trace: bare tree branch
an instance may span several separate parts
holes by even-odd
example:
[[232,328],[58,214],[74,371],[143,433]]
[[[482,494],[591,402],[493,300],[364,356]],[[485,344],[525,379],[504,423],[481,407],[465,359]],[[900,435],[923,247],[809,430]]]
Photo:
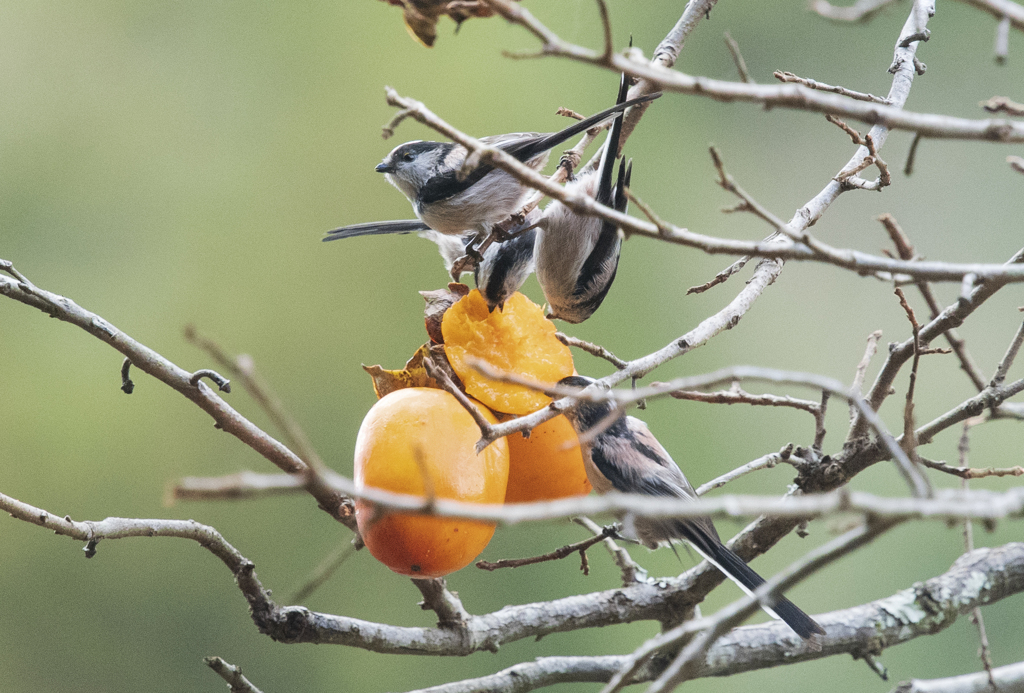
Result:
[[822,83],[812,79],[800,77],[790,72],[777,70],[772,75],[781,82],[790,83],[798,83],[813,89],[838,94],[849,97],[855,100],[885,104],[889,103],[888,99],[876,96],[872,94],[854,91],[840,86],[835,86]]
[[[888,128],[916,132],[930,138],[969,139],[1002,142],[1024,142],[1024,123],[1005,119],[990,119],[976,120],[933,114],[907,112],[902,110],[902,101],[896,106],[862,102],[838,95],[822,93],[797,84],[776,86],[717,80],[667,69],[655,62],[640,61],[631,56],[614,53],[608,60],[601,53],[563,41],[545,27],[523,8],[509,0],[484,0],[507,19],[525,27],[544,42],[542,55],[558,56],[628,74],[646,81],[652,89],[701,96],[725,102],[744,101],[772,108],[788,108],[833,114]],[[916,42],[927,22],[927,17],[911,12],[910,31],[904,31],[897,45],[896,69],[906,65],[915,71]]]
[[614,365],[618,368],[622,368],[626,366],[628,362],[624,361],[613,354],[605,348],[565,334],[557,331],[556,336],[561,342],[567,346],[578,348],[590,354],[606,360]]
[[813,0],[810,6],[811,10],[825,18],[837,21],[855,22],[866,21],[875,14],[897,0],[858,0],[852,5],[840,7],[836,7],[826,0]]
[[[646,582],[648,576],[646,570],[632,560],[628,552],[617,544],[613,538],[607,536],[603,542],[606,548],[621,571],[623,587],[639,582]],[[573,518],[574,522],[588,529],[593,534],[597,535],[604,533],[604,528],[584,516]]]
[[165,501],[168,506],[179,500],[194,500],[247,499],[301,492],[305,490],[305,483],[301,477],[288,474],[263,474],[250,471],[244,471],[234,474],[218,477],[184,477],[168,487]]
[[203,662],[228,683],[231,693],[261,693],[261,691],[246,678],[242,673],[241,668],[231,664],[219,657],[205,657]]
[[[767,581],[755,591],[753,596],[748,596],[721,610],[711,621],[710,625],[699,632],[679,653],[649,689],[650,693],[667,693],[686,680],[695,678],[712,645],[730,629],[737,626],[765,603],[765,599],[825,566],[868,543],[897,523],[874,522],[863,524],[811,552]],[[817,635],[790,650],[818,652],[827,636]]]
[[[921,344],[927,344],[937,337],[950,329],[959,325],[983,303],[1005,285],[1000,282],[990,281],[975,287],[967,300],[959,300],[946,308],[937,316],[921,328],[920,338]],[[872,409],[876,412],[890,392],[896,376],[903,365],[914,355],[914,340],[910,339],[892,347],[867,397]],[[852,440],[866,432],[867,424],[859,414],[848,434],[847,441]],[[1016,264],[1024,268],[1024,248],[1009,259],[1008,264]]]
[[[945,629],[961,614],[967,613],[977,604],[988,604],[1024,590],[1024,544],[1016,543],[993,549],[979,549],[958,559],[948,572],[875,602],[814,617],[829,631],[822,639],[822,650],[794,648],[793,635],[785,633],[786,625],[777,622],[736,628],[713,644],[694,671],[694,678],[737,673],[840,654],[859,654],[865,639],[882,649]],[[527,691],[562,681],[607,681],[632,659],[626,656],[550,657],[519,665],[490,676],[418,690],[412,693],[472,693]],[[647,665],[633,674],[633,683],[651,680],[661,673],[663,663]],[[982,576],[995,578],[991,585]]]
[[736,65],[741,81],[748,83],[754,82],[750,75],[745,61],[743,57],[738,44],[727,30],[724,34],[725,41]]
[[901,682],[891,693],[985,693],[994,690],[1006,693],[1014,693],[1024,689],[1024,661],[992,669],[991,677],[985,672],[981,672],[939,679],[923,680],[917,679]]
[[1015,466],[1007,468],[971,468],[963,466],[953,466],[949,465],[944,462],[934,461],[921,458],[920,461],[924,466],[964,479],[971,479],[991,477],[1018,476],[1024,475],[1024,466]]
[[706,483],[696,489],[696,495],[701,496],[712,490],[719,488],[740,477],[758,470],[772,468],[781,462],[788,462],[794,446],[790,443],[779,452],[763,456]]
[[201,381],[192,382],[193,374],[182,369],[155,351],[135,340],[101,317],[83,308],[71,300],[36,287],[17,271],[9,261],[0,260],[0,270],[15,276],[15,281],[0,275],[0,294],[40,310],[51,316],[79,327],[123,354],[134,366],[161,381],[193,402],[213,418],[218,428],[230,433],[285,472],[304,475],[308,484],[307,488],[323,509],[344,524],[354,530],[355,522],[350,501],[324,485],[315,483],[314,471],[288,448],[255,425],[230,406]]
[[[942,333],[959,359],[962,368],[979,391],[985,388],[986,382],[979,369],[968,352],[964,341],[955,329],[951,328]],[[890,236],[901,259],[910,261],[918,258],[915,250],[909,239],[895,219],[891,214],[883,214],[878,218]],[[928,305],[932,319],[936,318],[941,312],[941,308],[928,282],[917,282],[917,287]]]
[[598,543],[618,536],[618,526],[610,525],[602,528],[598,534],[590,538],[561,547],[553,551],[537,556],[519,559],[503,559],[494,562],[482,560],[475,563],[476,567],[484,570],[491,571],[504,568],[516,568],[550,561],[563,559],[575,553],[585,554],[586,550]]
[[287,410],[280,399],[257,373],[254,359],[245,353],[233,358],[218,344],[210,338],[200,335],[194,326],[187,325],[184,333],[187,340],[204,350],[224,369],[238,379],[249,394],[263,409],[283,434],[288,445],[295,449],[300,458],[314,468],[323,468],[324,464],[302,427]]
[[1024,31],[1024,6],[1011,0],[960,0],[988,13],[998,20],[1008,19],[1014,28],[1020,31]]

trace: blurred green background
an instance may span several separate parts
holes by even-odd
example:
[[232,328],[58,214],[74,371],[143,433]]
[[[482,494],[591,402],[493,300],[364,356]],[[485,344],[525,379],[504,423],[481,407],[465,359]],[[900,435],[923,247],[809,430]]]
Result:
[[[424,339],[420,290],[443,287],[446,274],[431,243],[412,237],[365,238],[324,245],[320,236],[338,225],[411,216],[410,205],[371,169],[396,143],[432,134],[409,121],[386,143],[379,129],[394,113],[384,102],[384,84],[423,101],[456,126],[475,135],[560,128],[559,105],[590,114],[613,101],[616,75],[558,60],[509,61],[501,50],[535,50],[531,36],[497,19],[441,24],[436,48],[428,51],[407,37],[398,9],[371,0],[298,3],[8,2],[0,4],[0,252],[42,288],[67,295],[190,371],[212,363],[181,336],[189,322],[233,351],[250,353],[334,469],[349,475],[356,430],[375,397],[360,363],[399,367]],[[215,558],[189,541],[163,539],[105,542],[88,562],[77,544],[20,521],[0,521],[0,689],[7,691],[217,691],[224,686],[200,661],[215,654],[239,665],[264,691],[398,691],[484,674],[546,654],[627,653],[657,631],[651,622],[557,635],[459,659],[387,656],[336,647],[283,646],[257,633],[227,571]],[[315,565],[351,537],[304,496],[250,502],[162,505],[164,486],[178,476],[274,470],[178,394],[137,372],[131,398],[119,391],[120,356],[98,340],[13,301],[0,299],[0,491],[78,521],[112,516],[191,518],[214,526],[256,565],[260,578],[285,602]],[[719,213],[735,201],[716,186],[706,146],[714,141],[741,185],[784,219],[819,191],[854,151],[847,137],[820,116],[669,94],[652,107],[626,148],[635,161],[634,190],[669,220],[707,234],[756,240],[768,232],[754,217]],[[912,178],[899,173],[912,136],[895,132],[883,151],[895,181],[884,193],[845,193],[813,231],[831,244],[874,252],[889,244],[875,216],[891,211],[927,258],[1001,263],[1020,247],[1023,178],[1004,163],[1019,146],[924,141]],[[652,376],[661,380],[739,363],[817,372],[849,382],[870,331],[884,329],[883,343],[908,337],[907,324],[889,285],[820,266],[792,263],[736,328]],[[808,13],[803,0],[776,3],[723,1],[689,40],[677,67],[691,73],[735,79],[722,31],[738,40],[755,80],[768,83],[775,68],[877,94],[887,93],[892,47],[910,6],[899,2],[865,25],[835,26]],[[616,287],[592,321],[566,330],[632,359],[661,347],[728,303],[748,273],[706,294],[686,297],[685,288],[707,281],[730,260],[635,238],[625,244]],[[958,3],[942,3],[919,53],[929,70],[915,81],[908,109],[982,118],[977,102],[1000,93],[1024,101],[1021,34],[1012,35],[1009,63],[992,63],[993,19]],[[811,417],[797,412],[659,401],[640,414],[697,484],[786,444],[810,442]],[[960,530],[932,523],[902,527],[797,587],[791,596],[813,614],[881,598],[944,571],[963,550]],[[618,574],[603,551],[594,549],[588,578],[573,560],[493,574],[468,568],[448,579],[473,613],[615,586]],[[312,609],[402,625],[431,625],[413,586],[360,551],[306,603]],[[703,690],[734,691],[757,685],[797,690],[890,691],[863,663],[841,658],[699,683]],[[884,652],[893,679],[945,676],[979,669],[975,628],[964,618],[941,634]],[[975,357],[990,374],[1020,321],[1021,288],[1011,286],[985,305],[962,330]],[[616,47],[633,42],[648,55],[677,19],[683,2],[619,0],[610,3]],[[934,356],[923,361],[917,415],[928,421],[973,393],[951,357]],[[582,530],[566,522],[500,528],[484,558],[532,555],[581,538]],[[601,30],[590,0],[533,1],[525,5],[565,39],[598,47]],[[1024,658],[1024,596],[984,609],[997,665]],[[1020,424],[1001,422],[974,430],[971,460],[977,467],[1021,463]],[[754,566],[768,575],[842,528],[839,522],[814,522],[808,539],[789,538]],[[727,491],[782,494],[794,472],[780,467],[736,482]],[[854,488],[899,495],[904,488],[887,463],[856,478]],[[677,573],[693,560],[636,548],[632,552],[656,575]],[[1019,521],[976,536],[979,545],[996,545],[1024,537]],[[833,404],[825,450],[836,452],[844,435],[845,407]],[[957,430],[940,435],[924,454],[956,462]],[[262,426],[267,418],[238,390],[227,401]],[[707,611],[733,601],[740,593],[728,584],[709,596]],[[906,375],[883,412],[897,429]],[[608,365],[579,355],[580,372],[604,376]],[[937,291],[948,302],[959,288],[946,284]],[[524,291],[543,301],[533,278]],[[976,483],[1001,489],[1017,481]],[[550,690],[598,690],[583,684]],[[740,526],[720,523],[724,537]]]

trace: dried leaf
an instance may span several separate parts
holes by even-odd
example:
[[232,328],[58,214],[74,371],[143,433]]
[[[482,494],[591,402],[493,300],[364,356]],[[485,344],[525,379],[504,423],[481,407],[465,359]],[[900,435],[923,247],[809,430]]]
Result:
[[378,365],[362,367],[371,376],[375,392],[379,399],[396,390],[412,387],[425,387],[440,388],[439,384],[427,375],[423,362],[424,358],[430,355],[429,345],[422,345],[401,370],[387,370]]
[[402,7],[404,23],[411,36],[426,47],[432,47],[437,37],[436,23],[441,16],[449,16],[458,24],[471,17],[488,17],[494,14],[492,8],[478,0],[382,0],[389,4]]
[[464,391],[464,387],[460,379],[451,368],[442,345],[423,344],[410,358],[402,370],[387,370],[378,365],[362,367],[371,376],[375,392],[379,399],[397,390],[413,387],[428,387],[438,389],[443,389],[439,383],[428,375],[424,365],[424,359],[429,358],[442,369],[459,389]]
[[454,282],[449,284],[447,289],[419,292],[426,302],[425,313],[425,326],[432,344],[443,344],[444,340],[442,335],[441,324],[444,314],[451,306],[469,293],[469,289],[466,285]]

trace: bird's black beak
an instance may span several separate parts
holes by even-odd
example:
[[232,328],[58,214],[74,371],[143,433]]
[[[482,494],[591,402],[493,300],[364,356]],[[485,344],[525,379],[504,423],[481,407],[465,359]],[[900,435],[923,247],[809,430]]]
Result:
[[384,162],[382,162],[375,167],[375,171],[379,173],[394,173],[396,168]]

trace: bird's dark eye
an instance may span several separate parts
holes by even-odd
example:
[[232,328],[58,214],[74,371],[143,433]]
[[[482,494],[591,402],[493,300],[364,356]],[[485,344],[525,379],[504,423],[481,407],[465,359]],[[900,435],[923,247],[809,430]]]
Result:
[[407,152],[408,153],[403,154],[401,159],[405,162],[411,162],[415,159],[415,155]]

